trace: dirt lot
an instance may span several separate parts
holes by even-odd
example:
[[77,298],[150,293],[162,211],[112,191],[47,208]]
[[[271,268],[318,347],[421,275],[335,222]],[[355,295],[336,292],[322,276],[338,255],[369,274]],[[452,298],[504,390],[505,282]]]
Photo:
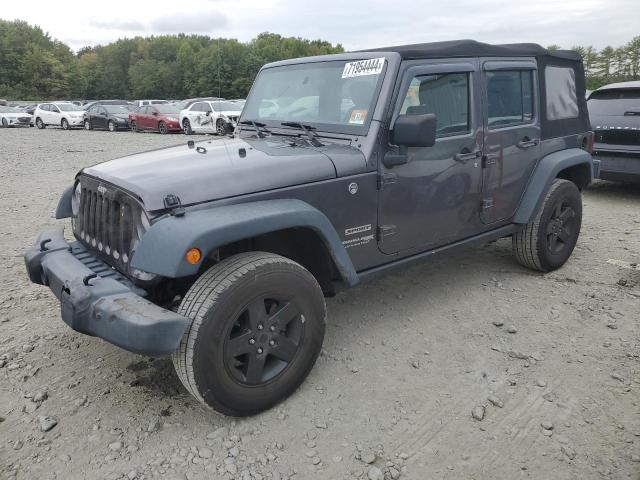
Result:
[[0,130],[1,247],[0,266],[4,287],[0,295],[0,478],[37,479],[214,479],[500,479],[640,479],[640,271],[624,267],[640,260],[640,188],[601,183],[586,193],[583,232],[574,255],[563,269],[544,276],[520,268],[512,259],[509,239],[445,257],[345,292],[328,301],[328,328],[323,353],[304,386],[279,407],[253,418],[237,420],[207,410],[186,394],[168,360],[154,360],[124,352],[98,339],[75,334],[60,320],[58,303],[47,289],[28,283],[21,254],[51,218],[58,196],[81,167],[122,155],[187,141],[185,136],[48,130]]

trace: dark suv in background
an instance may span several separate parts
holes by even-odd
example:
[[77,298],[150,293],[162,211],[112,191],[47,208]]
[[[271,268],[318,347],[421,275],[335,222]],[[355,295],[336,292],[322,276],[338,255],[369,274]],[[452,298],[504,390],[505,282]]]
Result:
[[594,158],[600,160],[600,179],[625,182],[640,182],[640,81],[632,81],[606,85],[592,92],[588,100],[588,107],[592,128],[595,133]]

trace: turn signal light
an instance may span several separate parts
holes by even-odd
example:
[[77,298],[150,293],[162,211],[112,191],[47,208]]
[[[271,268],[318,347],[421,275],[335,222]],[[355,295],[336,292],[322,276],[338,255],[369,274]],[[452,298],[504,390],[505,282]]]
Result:
[[202,257],[201,251],[197,248],[192,248],[186,252],[185,258],[187,262],[193,265],[195,265],[199,263]]

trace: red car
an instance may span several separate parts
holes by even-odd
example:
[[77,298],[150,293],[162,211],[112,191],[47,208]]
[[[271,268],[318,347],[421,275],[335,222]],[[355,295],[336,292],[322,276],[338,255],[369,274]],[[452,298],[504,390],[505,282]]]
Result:
[[132,131],[138,132],[148,130],[157,131],[162,134],[170,132],[178,132],[182,130],[179,120],[179,112],[175,106],[167,104],[158,104],[154,105],[143,106],[134,111],[129,114],[129,124]]

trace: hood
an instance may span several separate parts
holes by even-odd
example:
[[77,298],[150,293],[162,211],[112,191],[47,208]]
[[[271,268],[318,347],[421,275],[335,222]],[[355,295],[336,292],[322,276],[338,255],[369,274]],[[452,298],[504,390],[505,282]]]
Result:
[[233,111],[221,111],[220,114],[226,116],[240,116],[241,112],[240,110],[235,111],[235,110]]
[[29,114],[21,112],[8,112],[4,113],[0,112],[0,116],[7,118],[17,119],[22,117],[26,117],[30,116]]
[[183,206],[214,200],[335,178],[337,169],[329,152],[336,154],[340,162],[347,162],[352,166],[357,163],[362,171],[366,165],[364,156],[359,150],[346,146],[334,146],[324,152],[313,147],[288,145],[286,137],[270,137],[263,139],[254,139],[227,138],[198,142],[193,149],[186,144],[128,156],[86,168],[82,172],[127,190],[139,197],[148,211],[164,209],[164,198],[170,194],[178,196]]

